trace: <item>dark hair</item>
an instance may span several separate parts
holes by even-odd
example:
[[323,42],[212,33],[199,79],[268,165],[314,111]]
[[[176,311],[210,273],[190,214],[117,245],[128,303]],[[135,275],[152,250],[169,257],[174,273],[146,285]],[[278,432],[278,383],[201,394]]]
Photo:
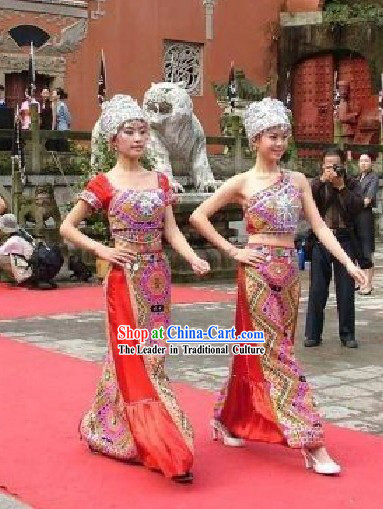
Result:
[[5,91],[5,89],[4,85],[0,84],[0,91]]
[[68,98],[68,94],[65,92],[63,88],[59,87],[55,89],[60,99],[63,100]]
[[332,149],[327,149],[324,153],[323,157],[323,161],[326,157],[331,157],[331,156],[340,158],[342,164],[345,163],[346,159],[346,157],[344,151],[340,149],[336,148],[330,148]]

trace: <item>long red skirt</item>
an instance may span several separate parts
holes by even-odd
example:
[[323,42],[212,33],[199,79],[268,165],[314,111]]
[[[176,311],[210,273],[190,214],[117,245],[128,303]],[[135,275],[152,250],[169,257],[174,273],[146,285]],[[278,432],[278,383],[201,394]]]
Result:
[[[120,355],[118,349],[117,329],[119,325],[128,325],[132,328],[145,328],[149,330],[163,326],[166,331],[170,318],[170,272],[167,260],[162,254],[140,255],[130,269],[113,268],[105,279],[107,315],[108,354],[97,390],[96,396],[89,410],[81,421],[80,432],[94,450],[119,459],[137,461],[152,469],[161,471],[165,476],[170,477],[183,474],[191,470],[193,459],[193,432],[188,419],[180,408],[170,387],[164,369],[165,356],[143,355]],[[165,340],[151,340],[150,345],[166,346]],[[137,340],[124,340],[123,344],[136,347]]]
[[300,287],[295,249],[253,245],[252,248],[261,250],[267,257],[266,261],[255,268],[247,265],[240,265],[238,273],[238,293],[236,315],[236,328],[237,334],[243,331],[264,331],[266,355],[234,355],[229,380],[225,383],[215,408],[215,417],[219,420],[236,436],[251,440],[282,444],[297,448],[306,447],[316,447],[323,444],[323,429],[310,388],[295,358],[294,351],[294,340],[299,302]]

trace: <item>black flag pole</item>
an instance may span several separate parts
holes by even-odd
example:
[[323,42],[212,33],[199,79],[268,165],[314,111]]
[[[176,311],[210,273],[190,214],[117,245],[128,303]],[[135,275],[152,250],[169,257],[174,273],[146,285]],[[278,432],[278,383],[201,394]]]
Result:
[[19,106],[17,106],[15,114],[14,123],[14,129],[12,143],[12,150],[11,154],[12,158],[14,158],[17,163],[18,171],[20,171],[22,178],[24,178],[25,166],[24,141],[22,137],[21,121],[19,111]]
[[33,41],[31,41],[28,72],[28,86],[30,90],[31,97],[33,98],[35,94],[36,84],[35,60],[34,59],[34,50]]
[[16,107],[14,119],[14,126],[12,140],[12,145],[11,154],[12,158],[18,156],[18,145],[19,131],[18,127],[19,119],[19,106],[17,105]]
[[100,105],[105,101],[106,97],[106,72],[105,59],[104,52],[102,49],[101,56],[101,64],[99,77],[98,84],[98,101]]
[[13,132],[11,156],[12,162],[12,211],[18,219],[19,217],[19,210],[20,198],[22,194],[22,189],[26,182],[25,175],[25,162],[24,151],[21,127],[21,122],[19,112],[19,108],[17,105],[14,120],[14,128]]
[[234,61],[232,61],[230,70],[228,86],[228,98],[232,109],[236,108],[235,107],[235,100],[237,97],[237,86],[236,82],[235,75]]

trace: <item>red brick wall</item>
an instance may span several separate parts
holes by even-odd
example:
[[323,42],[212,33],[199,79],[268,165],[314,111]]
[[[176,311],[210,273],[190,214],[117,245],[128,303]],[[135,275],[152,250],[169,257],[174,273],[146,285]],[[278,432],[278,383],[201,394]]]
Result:
[[298,12],[302,11],[307,12],[321,10],[324,0],[286,0],[286,11],[294,12]]

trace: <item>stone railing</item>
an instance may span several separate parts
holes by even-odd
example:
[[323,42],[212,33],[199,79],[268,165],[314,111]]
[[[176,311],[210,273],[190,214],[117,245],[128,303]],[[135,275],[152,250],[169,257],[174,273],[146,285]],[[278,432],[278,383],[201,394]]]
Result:
[[[76,141],[85,146],[90,146],[91,131],[50,131],[40,130],[37,124],[32,130],[22,131],[22,138],[25,142],[27,157],[33,157],[28,162],[28,171],[33,174],[41,173],[41,156],[52,149],[47,149],[47,142],[51,140],[61,140]],[[232,167],[231,174],[239,173],[249,165],[250,158],[247,138],[231,136],[207,136],[206,140],[210,159],[219,161],[230,160]],[[312,177],[312,167],[318,163],[327,149],[339,147],[337,144],[308,142],[297,142],[295,146],[295,150],[286,166],[297,169]],[[383,145],[356,145],[346,144],[341,147],[345,152],[353,155],[355,160],[355,155],[367,152],[378,155],[374,168],[383,176]],[[7,156],[11,150],[13,130],[9,129],[0,129],[0,154]],[[8,173],[0,162],[0,175]],[[353,169],[352,159],[350,165]]]
[[[22,136],[25,143],[26,163],[27,173],[34,181],[40,175],[62,175],[63,169],[71,181],[81,170],[73,170],[73,153],[65,151],[65,141],[78,142],[81,146],[90,147],[91,131],[42,131],[37,126],[31,131],[23,131]],[[217,179],[224,180],[237,173],[247,170],[253,163],[249,153],[247,138],[230,136],[208,136],[206,140],[208,148],[210,164]],[[320,170],[322,154],[328,149],[337,147],[337,144],[306,142],[297,143],[289,161],[285,163],[286,167],[303,173],[310,178],[317,175]],[[383,180],[383,145],[346,145],[342,147],[350,156],[354,156],[348,163],[349,174],[357,174],[357,161],[355,155],[367,152],[379,155],[374,164],[374,169]],[[12,142],[13,130],[0,130],[0,183],[8,186],[11,173],[11,162],[10,153]],[[190,173],[183,161],[174,161],[174,173],[182,184],[190,182]],[[55,151],[54,147],[60,139],[64,141],[60,150]],[[60,164],[61,168],[54,166]]]
[[[76,142],[85,147],[90,147],[91,131],[45,131],[36,126],[32,131],[22,131],[22,137],[25,142],[25,148],[27,163],[27,173],[34,175],[44,173],[45,159],[54,152],[63,161],[74,155],[69,151],[65,151],[65,146],[70,144],[62,144],[60,149],[55,151],[53,142],[65,141]],[[224,179],[248,169],[252,163],[247,139],[239,136],[207,136],[206,141],[212,168],[218,179]],[[303,142],[297,142],[292,152],[290,160],[284,164],[289,168],[300,171],[310,177],[318,173],[322,156],[327,149],[339,147],[339,145],[327,143]],[[374,168],[383,178],[383,145],[346,145],[341,146],[346,152],[353,156],[348,164],[351,175],[357,172],[356,155],[365,152],[373,153],[379,156],[374,164]],[[13,130],[0,129],[0,175],[7,175],[11,173],[10,153],[12,142]],[[175,175],[182,177],[189,173],[183,161],[175,161]],[[56,174],[55,168],[49,168],[49,173]],[[68,174],[76,175],[75,171]]]
[[[38,125],[34,130],[22,131],[22,138],[25,143],[25,148],[28,173],[33,174],[41,174],[45,166],[44,161],[48,154],[53,151],[49,147],[49,141],[66,140],[70,142],[76,141],[82,145],[90,147],[91,131],[50,131],[40,130]],[[207,145],[211,147],[220,147],[216,156],[212,155],[211,158],[217,161],[218,166],[225,166],[224,160],[229,160],[232,169],[230,174],[239,173],[248,166],[247,161],[249,159],[244,152],[248,147],[247,138],[235,137],[214,136],[206,138]],[[10,152],[12,144],[13,130],[7,129],[0,129],[0,175],[11,174]],[[61,157],[65,156],[69,157],[72,153],[66,152],[62,148],[56,152]],[[229,156],[223,154],[225,147]],[[228,172],[224,171],[225,176]],[[8,164],[5,162],[8,158]]]

